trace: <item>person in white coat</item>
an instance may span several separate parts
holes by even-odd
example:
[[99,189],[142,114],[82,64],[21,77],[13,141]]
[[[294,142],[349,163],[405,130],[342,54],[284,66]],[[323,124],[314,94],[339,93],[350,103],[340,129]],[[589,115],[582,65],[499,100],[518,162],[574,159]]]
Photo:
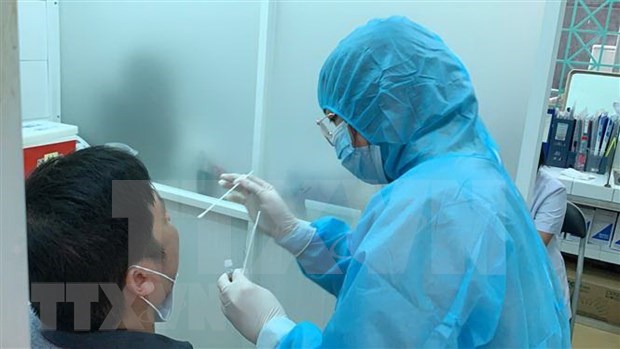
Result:
[[564,301],[569,317],[571,313],[570,304],[570,296],[565,263],[561,253],[560,247],[562,228],[567,206],[567,195],[565,186],[547,170],[544,165],[544,153],[541,148],[532,203],[530,207],[530,212],[537,230],[543,242],[546,246],[548,255],[559,279],[559,284],[563,289]]

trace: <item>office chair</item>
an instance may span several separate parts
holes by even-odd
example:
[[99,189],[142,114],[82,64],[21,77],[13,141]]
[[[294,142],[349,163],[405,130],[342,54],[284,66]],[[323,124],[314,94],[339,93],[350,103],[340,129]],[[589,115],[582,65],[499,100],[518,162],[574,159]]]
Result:
[[567,202],[567,208],[561,231],[580,238],[578,253],[578,259],[575,280],[571,302],[571,308],[572,314],[570,321],[571,341],[573,336],[579,298],[579,292],[582,280],[582,276],[585,256],[585,251],[589,232],[589,228],[586,223],[585,217],[582,211],[572,202]]

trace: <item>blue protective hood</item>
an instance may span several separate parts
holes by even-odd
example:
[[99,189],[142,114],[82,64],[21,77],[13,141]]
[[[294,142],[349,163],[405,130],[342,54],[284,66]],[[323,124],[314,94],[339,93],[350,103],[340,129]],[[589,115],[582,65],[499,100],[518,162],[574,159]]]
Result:
[[403,17],[392,17],[385,19],[373,20],[354,31],[341,41],[325,62],[320,74],[318,89],[318,96],[320,107],[336,113],[370,142],[380,146],[386,175],[392,182],[418,164],[434,157],[455,155],[478,156],[494,159],[495,146],[478,115],[478,105],[469,75],[462,63],[437,35]]

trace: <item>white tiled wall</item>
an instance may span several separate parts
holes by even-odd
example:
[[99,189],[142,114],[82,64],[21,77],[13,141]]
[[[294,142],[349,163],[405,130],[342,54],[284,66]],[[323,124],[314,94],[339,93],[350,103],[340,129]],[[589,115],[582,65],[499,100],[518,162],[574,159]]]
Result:
[[18,17],[19,39],[22,112],[22,119],[50,118],[53,114],[50,105],[49,63],[48,34],[48,3],[44,0],[18,0]]

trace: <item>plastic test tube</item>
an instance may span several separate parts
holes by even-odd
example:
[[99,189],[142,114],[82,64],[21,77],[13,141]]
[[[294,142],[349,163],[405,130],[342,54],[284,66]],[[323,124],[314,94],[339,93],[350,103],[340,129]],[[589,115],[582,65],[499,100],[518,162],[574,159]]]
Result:
[[231,259],[226,259],[224,262],[224,268],[230,282],[231,281],[232,283],[232,277],[234,269],[233,267],[233,263]]

